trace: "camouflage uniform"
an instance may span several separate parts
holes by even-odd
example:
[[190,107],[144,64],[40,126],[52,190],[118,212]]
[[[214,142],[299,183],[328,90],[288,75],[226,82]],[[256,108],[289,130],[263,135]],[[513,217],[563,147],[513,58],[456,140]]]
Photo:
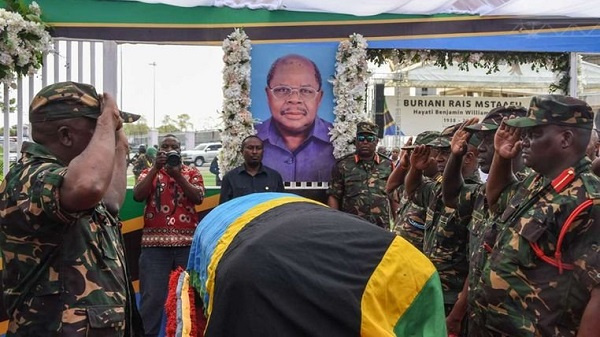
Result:
[[[445,206],[442,198],[441,181],[426,181],[418,188],[413,197],[415,204],[422,207],[427,207],[423,248],[423,252],[434,264],[440,276],[444,294],[444,302],[447,306],[451,306],[456,302],[458,294],[462,291],[464,281],[468,273],[467,252],[468,233],[467,225],[470,219],[470,214],[461,214],[456,210]],[[465,184],[481,184],[477,174],[465,178]]]
[[[481,286],[474,294],[474,311],[480,326],[486,328],[477,335],[486,336],[575,336],[592,289],[600,284],[600,248],[597,243],[600,232],[600,180],[590,172],[590,160],[584,157],[571,168],[566,169],[552,181],[534,172],[521,183],[510,186],[503,193],[514,193],[503,213],[493,221],[497,228],[497,236],[492,232],[486,234],[486,241],[494,243],[488,258],[483,263]],[[579,127],[591,127],[591,109],[573,108],[579,100],[549,96],[533,97],[528,116],[510,122],[516,126],[530,126],[559,121],[565,124],[575,124]],[[591,207],[584,209],[569,226],[565,228],[567,218],[585,201],[590,201]],[[558,244],[560,235],[564,235],[561,248]],[[564,103],[571,106],[568,110],[561,107]],[[558,249],[562,255],[555,255]]]
[[[471,214],[471,219],[468,224],[467,228],[469,233],[468,246],[468,259],[469,263],[468,286],[468,312],[467,310],[469,328],[468,329],[470,335],[475,335],[482,329],[476,322],[476,318],[472,313],[473,299],[472,294],[480,285],[481,269],[493,242],[485,242],[484,238],[487,232],[496,233],[497,230],[492,220],[497,213],[503,211],[503,205],[509,200],[505,199],[513,196],[509,193],[504,194],[504,199],[497,202],[493,210],[489,209],[487,201],[485,197],[486,188],[486,184],[474,184],[468,185],[464,184],[461,189],[458,196],[457,209],[460,214]],[[522,117],[526,115],[527,111],[524,107],[509,106],[496,108],[490,111],[480,123],[468,126],[464,129],[471,132],[477,132],[494,133],[500,125],[503,118],[511,116]],[[524,177],[523,174],[527,174],[532,171],[526,167],[524,170],[516,173],[517,179],[521,181]]]
[[[473,294],[480,292],[481,284],[480,279],[483,265],[495,242],[496,235],[499,231],[498,224],[493,221],[505,208],[509,201],[514,196],[514,191],[509,189],[501,195],[501,198],[491,210],[485,197],[486,187],[486,183],[482,184],[464,185],[460,192],[457,209],[460,214],[466,214],[471,213],[471,219],[468,224],[467,228],[469,233],[468,246],[468,260],[469,264],[468,279],[468,311],[467,311],[469,336],[478,336],[478,333],[484,329],[473,310],[475,298]],[[523,170],[516,173],[517,179],[526,172],[532,172],[528,167]]]
[[132,173],[133,172],[134,173],[136,181],[136,183],[140,175],[143,170],[150,167],[151,165],[149,158],[146,153],[139,153],[133,161]]
[[[124,255],[120,222],[109,213],[103,203],[87,211],[72,213],[60,208],[60,188],[67,170],[64,164],[44,147],[34,143],[25,142],[22,149],[23,157],[9,172],[0,186],[0,244],[4,261],[2,276],[4,292],[4,302],[9,318],[7,336],[134,336],[133,330],[139,321]],[[40,99],[39,94],[32,103],[33,108]],[[30,121],[41,117],[30,113]],[[76,113],[85,114],[87,110],[83,108]],[[56,114],[68,113],[57,108]],[[48,120],[57,117],[47,113]],[[99,103],[96,107],[99,115]]]
[[[372,160],[363,160],[356,154],[348,155],[337,161],[332,171],[332,179],[327,194],[336,198],[339,202],[341,211],[357,215],[372,223],[384,228],[388,229],[390,225],[389,214],[389,201],[385,189],[386,182],[394,168],[390,159],[375,152]],[[360,122],[357,126],[357,135],[361,133],[377,135],[377,126],[368,122]]]
[[[399,207],[398,212],[394,226],[394,232],[408,241],[421,251],[423,248],[423,236],[425,224],[426,208],[417,205],[405,194],[401,185],[397,190],[400,197]],[[437,138],[440,133],[435,131],[425,131],[416,136],[414,145],[402,147],[403,150],[412,149],[418,145],[424,145]],[[437,174],[434,180],[441,179],[441,175]],[[424,177],[425,180],[430,178]]]
[[[403,192],[400,204],[401,204],[396,221],[394,232],[401,236],[421,251],[423,250],[423,240],[426,216],[426,207],[422,207],[413,202],[404,192]],[[437,175],[434,179],[424,177],[426,182],[433,181],[441,181],[441,175]]]
[[[467,246],[468,234],[466,226],[470,218],[470,214],[460,214],[454,209],[445,206],[442,197],[442,182],[440,178],[438,181],[424,181],[413,194],[412,199],[418,207],[427,207],[426,215],[423,248],[423,252],[434,264],[439,273],[442,284],[447,314],[456,301],[459,294],[463,287],[464,281],[467,275]],[[438,137],[426,145],[437,148],[449,148],[451,138],[461,124],[456,124],[443,130]],[[476,171],[472,176],[464,178],[465,184],[480,184],[480,179]]]
[[383,228],[389,228],[389,204],[387,195],[385,192],[385,187],[387,180],[393,169],[393,165],[390,159],[376,153],[373,160],[368,161],[362,160],[356,155],[349,155],[337,161],[332,173],[332,182],[327,193],[336,197],[340,202],[340,210],[349,213],[357,215]]

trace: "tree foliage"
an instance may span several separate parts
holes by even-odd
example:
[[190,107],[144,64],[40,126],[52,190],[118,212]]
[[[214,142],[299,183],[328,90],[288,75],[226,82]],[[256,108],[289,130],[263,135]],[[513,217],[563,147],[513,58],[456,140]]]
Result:
[[123,126],[125,134],[129,136],[136,135],[145,135],[149,133],[150,129],[145,118],[142,116],[137,122],[133,123],[125,123]]
[[191,118],[188,114],[181,114],[176,117],[176,118],[177,127],[182,131],[187,131],[191,128],[193,128],[193,124],[190,122]]

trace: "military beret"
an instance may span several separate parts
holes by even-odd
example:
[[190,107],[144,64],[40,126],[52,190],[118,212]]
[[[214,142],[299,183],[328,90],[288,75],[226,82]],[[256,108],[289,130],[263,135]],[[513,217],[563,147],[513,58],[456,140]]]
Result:
[[359,122],[357,125],[357,129],[356,134],[367,133],[375,135],[377,135],[379,129],[377,125],[373,123],[364,121],[363,122]]
[[[101,107],[101,100],[94,87],[91,85],[73,82],[60,82],[44,87],[33,99],[30,105],[29,112],[29,119],[31,123],[42,122],[81,117],[86,117],[96,119],[102,114]],[[133,114],[120,111],[121,116],[124,122],[131,123],[139,119],[140,115]]]
[[523,128],[550,124],[570,126],[592,129],[593,125],[593,113],[590,106],[584,101],[576,98],[560,95],[542,95],[534,96],[531,100],[530,107],[526,116],[518,118],[507,120],[505,124],[515,127]]
[[466,130],[471,131],[495,131],[499,127],[501,122],[504,117],[508,117],[512,116],[519,117],[524,117],[527,113],[527,109],[523,107],[509,106],[505,107],[499,107],[491,110],[484,118],[481,122],[476,124],[465,127]]
[[413,149],[418,145],[425,145],[429,143],[439,137],[440,133],[441,132],[435,131],[425,131],[420,133],[419,133],[416,138],[412,145],[402,147],[403,150],[409,149]]

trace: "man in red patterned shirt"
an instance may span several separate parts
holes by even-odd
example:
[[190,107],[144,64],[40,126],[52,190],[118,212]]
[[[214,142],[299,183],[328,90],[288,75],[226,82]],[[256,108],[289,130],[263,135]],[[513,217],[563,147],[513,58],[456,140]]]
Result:
[[141,243],[141,253],[139,261],[139,271],[141,302],[140,311],[144,325],[146,336],[158,336],[161,324],[163,308],[167,294],[169,276],[171,272],[179,266],[186,268],[192,239],[199,218],[194,206],[203,202],[204,190],[203,178],[197,169],[182,164],[180,158],[180,142],[175,135],[169,134],[163,138],[155,160],[151,167],[143,170],[134,189],[134,200],[146,203],[144,214],[144,225]]

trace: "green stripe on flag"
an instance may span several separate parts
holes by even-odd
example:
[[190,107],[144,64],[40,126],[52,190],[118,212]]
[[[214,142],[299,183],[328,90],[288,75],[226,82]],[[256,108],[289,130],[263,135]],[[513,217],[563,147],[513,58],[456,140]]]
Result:
[[447,337],[445,316],[442,290],[440,280],[437,272],[435,272],[424,285],[405,313],[400,318],[394,328],[395,336],[428,337]]

